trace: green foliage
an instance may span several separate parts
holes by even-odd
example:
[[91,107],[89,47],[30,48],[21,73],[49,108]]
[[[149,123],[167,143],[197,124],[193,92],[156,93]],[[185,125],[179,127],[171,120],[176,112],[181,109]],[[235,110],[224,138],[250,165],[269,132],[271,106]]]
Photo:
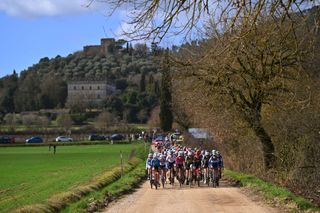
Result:
[[145,72],[143,72],[141,76],[140,83],[140,92],[145,92],[146,88],[145,77]]
[[0,113],[4,113],[2,114],[13,112],[15,111],[14,102],[14,94],[18,86],[18,77],[15,71],[14,71],[12,75],[10,75],[6,76],[1,79],[0,80]]
[[124,108],[123,103],[121,99],[115,95],[112,95],[108,97],[104,100],[104,108],[111,112],[112,112],[118,117],[122,118],[123,108]]
[[161,85],[160,106],[160,126],[163,131],[169,131],[172,129],[173,117],[172,111],[171,107],[172,107],[171,86],[171,77],[170,72],[169,61],[167,53],[165,56],[164,62],[163,63],[163,67]]
[[[159,65],[145,44],[137,44],[135,51],[129,43],[127,50],[116,54],[112,54],[119,46],[110,47],[108,56],[99,55],[88,55],[81,52],[76,52],[65,57],[57,56],[53,58],[44,57],[36,64],[21,72],[19,78],[15,71],[12,75],[6,76],[0,79],[0,114],[4,115],[11,112],[34,111],[41,109],[48,109],[61,108],[65,107],[67,98],[67,85],[68,81],[86,80],[107,80],[109,84],[114,85],[118,91],[105,101],[103,105],[106,109],[122,119],[125,111],[128,112],[137,113],[142,110],[148,114],[157,103],[157,98],[159,95],[159,77],[156,77],[159,70]],[[72,113],[83,113],[90,105],[85,105],[81,99],[75,104],[68,103],[66,107],[70,108]],[[137,115],[131,115],[129,120],[138,122]],[[131,107],[135,109],[128,109]]]
[[84,124],[87,119],[86,115],[83,113],[75,113],[70,115],[72,120],[74,124],[79,125],[80,125]]
[[127,79],[119,79],[115,81],[115,82],[116,89],[118,89],[122,91],[123,91],[127,88],[128,84],[126,80]]

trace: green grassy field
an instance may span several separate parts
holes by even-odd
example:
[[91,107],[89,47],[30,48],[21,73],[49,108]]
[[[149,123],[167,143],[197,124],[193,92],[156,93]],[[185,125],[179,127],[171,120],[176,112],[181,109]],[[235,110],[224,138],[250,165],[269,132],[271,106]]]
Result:
[[24,205],[47,202],[45,201],[53,195],[61,192],[65,192],[84,183],[90,182],[94,177],[108,170],[114,166],[120,164],[120,159],[119,154],[121,149],[126,162],[128,155],[132,149],[140,149],[144,146],[141,144],[128,144],[124,145],[98,145],[76,146],[65,146],[57,147],[57,151],[56,155],[48,151],[48,147],[0,147],[0,212],[4,212]]

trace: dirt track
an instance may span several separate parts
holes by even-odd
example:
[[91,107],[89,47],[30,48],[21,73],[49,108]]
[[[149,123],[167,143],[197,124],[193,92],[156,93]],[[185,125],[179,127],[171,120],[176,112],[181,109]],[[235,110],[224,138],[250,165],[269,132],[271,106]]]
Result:
[[250,198],[241,192],[239,188],[226,186],[228,185],[222,182],[220,188],[213,188],[202,185],[201,187],[194,186],[190,189],[189,186],[184,186],[180,189],[177,183],[173,189],[168,183],[165,189],[160,188],[159,190],[151,189],[148,180],[134,193],[114,203],[104,211],[107,213],[123,212],[127,213],[138,212],[157,212],[166,213],[164,212],[186,213],[197,212],[195,213],[208,212],[219,212],[242,213],[248,212],[253,213],[278,212],[277,210],[267,206],[258,201],[254,201]]

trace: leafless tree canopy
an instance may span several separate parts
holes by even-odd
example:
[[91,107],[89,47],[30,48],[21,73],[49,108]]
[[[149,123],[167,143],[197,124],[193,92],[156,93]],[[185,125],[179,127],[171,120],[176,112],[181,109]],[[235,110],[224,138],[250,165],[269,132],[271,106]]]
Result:
[[132,26],[131,30],[124,31],[124,34],[134,39],[152,39],[156,41],[160,41],[170,32],[176,35],[182,33],[186,35],[194,30],[201,30],[203,22],[209,19],[214,19],[215,23],[224,24],[229,22],[230,31],[236,24],[238,19],[246,17],[251,19],[251,25],[253,26],[258,22],[260,17],[267,15],[275,19],[288,20],[292,20],[292,13],[300,12],[303,17],[303,10],[319,4],[319,1],[301,0],[302,1],[290,0],[235,0],[231,1],[227,0],[183,0],[179,1],[173,0],[154,0],[150,1],[146,0],[90,0],[88,6],[95,2],[102,2],[108,4],[107,8],[111,8],[107,11],[112,13],[118,10],[126,10],[128,17],[127,23]]

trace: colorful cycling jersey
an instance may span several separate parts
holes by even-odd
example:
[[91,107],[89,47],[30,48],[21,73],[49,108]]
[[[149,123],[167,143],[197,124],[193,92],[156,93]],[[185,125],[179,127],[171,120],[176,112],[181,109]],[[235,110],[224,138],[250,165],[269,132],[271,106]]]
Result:
[[215,157],[211,156],[209,160],[209,167],[211,167],[215,169],[217,169],[219,166],[219,159]]
[[187,156],[185,160],[186,163],[189,167],[190,163],[191,165],[193,161],[193,157],[189,156]]
[[176,159],[176,165],[183,165],[185,161],[185,158],[181,156],[178,156]]
[[196,155],[193,160],[193,165],[197,168],[201,167],[201,161],[202,157],[200,156],[197,157]]
[[152,159],[151,164],[152,167],[159,167],[160,166],[160,162],[159,159],[155,158],[156,159]]
[[146,168],[150,167],[149,168],[151,167],[151,161],[153,160],[148,158],[146,162]]
[[207,168],[208,166],[209,161],[210,157],[208,156],[204,156],[202,160],[203,166]]
[[160,161],[160,166],[165,166],[166,164],[166,159],[165,158],[161,158]]
[[168,155],[166,159],[168,161],[166,162],[173,163],[177,160],[176,159],[175,155]]

